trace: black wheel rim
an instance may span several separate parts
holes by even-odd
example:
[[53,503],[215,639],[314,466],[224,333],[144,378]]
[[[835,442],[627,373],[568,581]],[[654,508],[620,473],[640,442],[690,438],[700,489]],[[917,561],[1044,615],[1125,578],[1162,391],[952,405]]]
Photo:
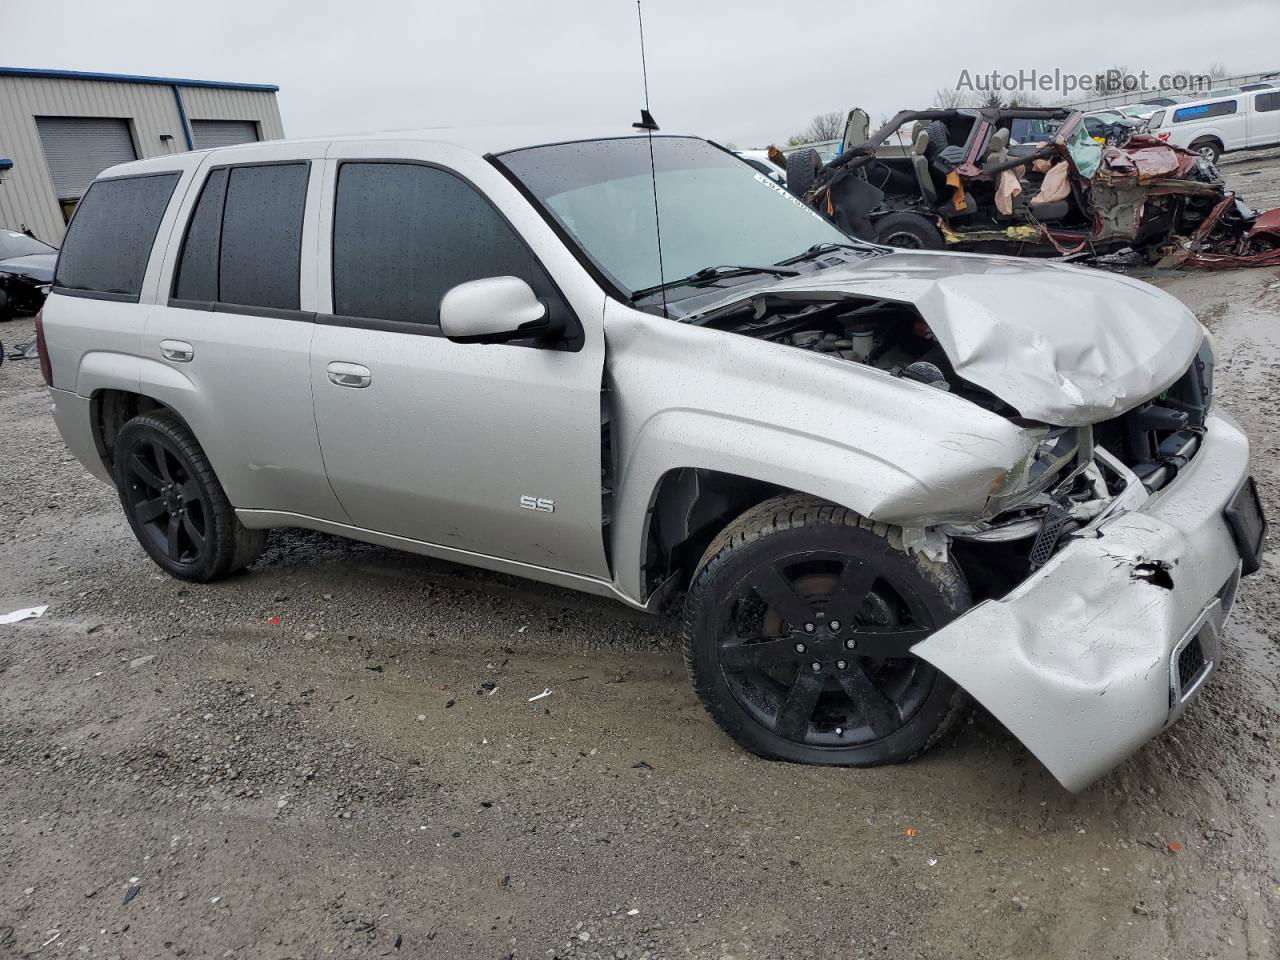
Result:
[[920,597],[900,579],[844,554],[810,552],[778,559],[753,571],[736,585],[731,602],[724,605],[717,638],[717,653],[722,674],[736,701],[762,725],[783,739],[818,749],[848,749],[866,746],[885,739],[908,724],[925,702],[937,677],[936,670],[908,652],[935,630],[935,622]]
[[880,242],[890,246],[907,249],[923,249],[924,245],[920,238],[913,234],[906,232],[893,232],[882,238]]
[[125,467],[127,480],[126,501],[140,537],[150,544],[152,548],[175,564],[187,566],[197,563],[206,548],[209,512],[202,490],[192,476],[187,464],[175,448],[162,437],[154,436],[147,441],[137,444],[128,452]]

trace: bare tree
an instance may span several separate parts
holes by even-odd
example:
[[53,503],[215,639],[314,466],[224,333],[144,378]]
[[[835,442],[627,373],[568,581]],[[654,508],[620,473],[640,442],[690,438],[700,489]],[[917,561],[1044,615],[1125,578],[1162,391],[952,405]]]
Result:
[[940,88],[935,91],[931,106],[936,109],[955,109],[964,105],[966,96],[958,89]]
[[992,90],[979,99],[976,105],[983,108],[999,109],[1004,106],[1004,101],[998,91]]
[[1032,108],[1041,107],[1043,104],[1042,100],[1034,93],[1020,92],[1011,96],[1007,104],[1009,108]]
[[1114,95],[1126,92],[1124,85],[1124,79],[1130,75],[1130,68],[1123,64],[1117,64],[1100,71],[1095,78],[1095,92],[1101,95]]
[[788,146],[838,139],[842,136],[844,125],[844,115],[838,111],[832,111],[814,116],[804,130],[788,138]]
[[1207,72],[1210,77],[1215,80],[1220,80],[1232,75],[1225,64],[1219,61],[1215,61],[1209,65]]

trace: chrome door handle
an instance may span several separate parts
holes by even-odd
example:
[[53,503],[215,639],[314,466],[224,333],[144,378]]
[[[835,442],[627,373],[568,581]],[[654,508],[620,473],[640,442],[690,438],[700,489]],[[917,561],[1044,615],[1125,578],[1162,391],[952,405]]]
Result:
[[330,382],[338,386],[356,388],[365,388],[371,385],[372,379],[370,370],[365,366],[353,363],[334,361],[327,364],[327,374]]
[[190,362],[194,356],[194,347],[189,343],[182,341],[165,339],[160,342],[160,352],[165,359],[174,362]]

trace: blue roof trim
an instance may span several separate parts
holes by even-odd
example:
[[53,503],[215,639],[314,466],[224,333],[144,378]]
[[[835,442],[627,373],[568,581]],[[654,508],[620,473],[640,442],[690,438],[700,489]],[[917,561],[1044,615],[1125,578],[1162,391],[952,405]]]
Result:
[[190,87],[198,87],[275,93],[279,91],[278,85],[228,82],[93,72],[36,68],[0,67],[0,76],[11,76],[35,78],[85,80]]

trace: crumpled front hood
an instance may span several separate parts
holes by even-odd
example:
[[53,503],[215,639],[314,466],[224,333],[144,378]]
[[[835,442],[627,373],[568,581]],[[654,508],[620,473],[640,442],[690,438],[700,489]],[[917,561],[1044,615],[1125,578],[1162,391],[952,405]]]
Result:
[[760,286],[736,287],[710,310],[756,294],[836,293],[912,304],[926,321],[960,377],[991,392],[1029,418],[1056,425],[1079,426],[1116,417],[1164,390],[1183,374],[1198,351],[1205,331],[1182,302],[1146,283],[1092,269],[1061,264],[960,253],[907,252],[876,257]]

